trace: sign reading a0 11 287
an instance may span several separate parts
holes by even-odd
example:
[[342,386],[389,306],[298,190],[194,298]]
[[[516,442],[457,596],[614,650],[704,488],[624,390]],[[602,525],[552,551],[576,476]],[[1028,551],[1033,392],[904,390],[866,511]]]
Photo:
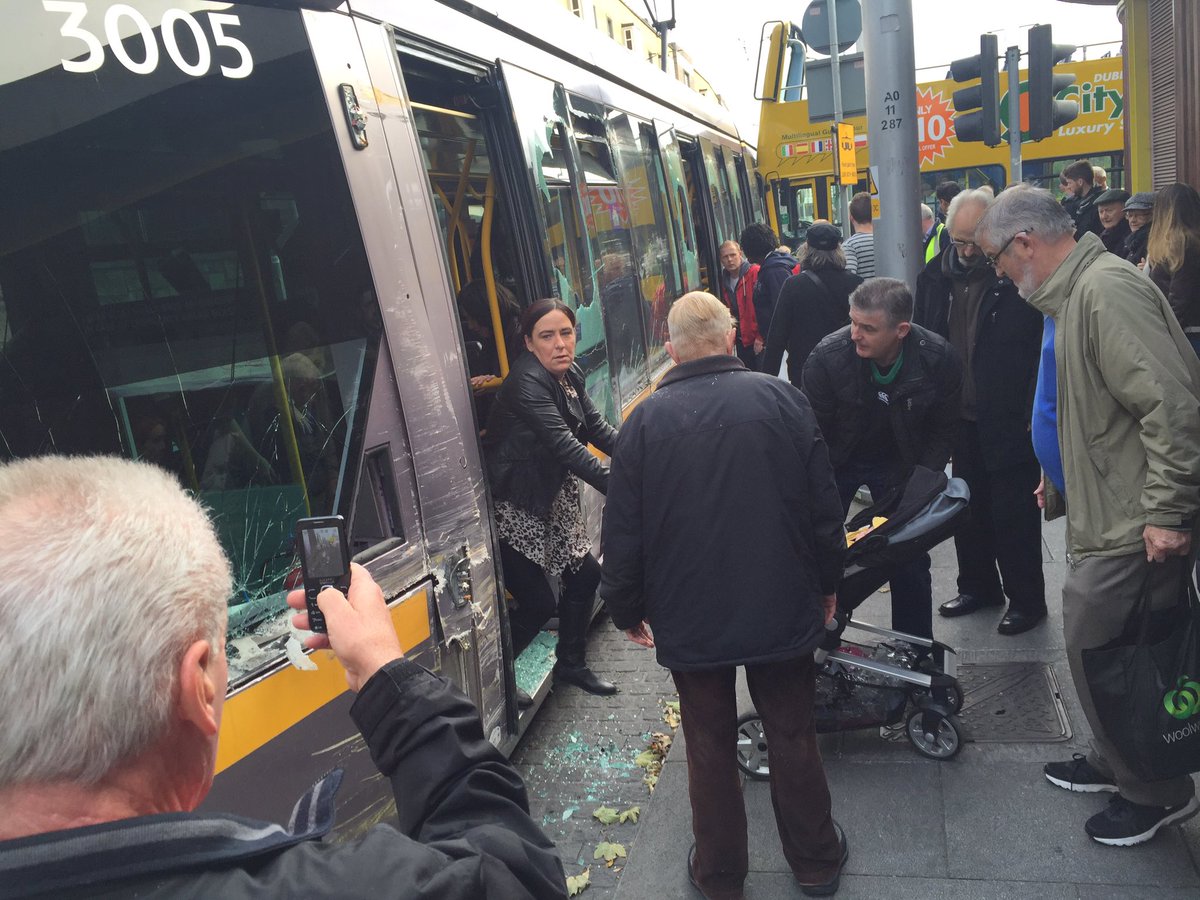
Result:
[[[161,51],[153,25],[140,10],[129,4],[113,4],[101,7],[91,7],[81,0],[41,0],[45,12],[65,15],[58,32],[63,36],[82,45],[74,56],[61,58],[62,68],[67,72],[86,73],[98,70],[105,63],[106,47],[120,65],[134,74],[148,75],[156,71],[161,64],[164,50],[169,63],[188,76],[200,77],[208,74],[213,65],[214,48],[227,48],[237,60],[235,65],[217,64],[221,74],[228,78],[244,78],[252,74],[254,63],[249,47],[229,31],[240,26],[239,16],[229,13],[205,12],[207,31],[198,14],[174,8],[165,10],[158,24],[162,43]],[[126,45],[124,36],[135,32],[141,36],[142,41],[136,57]]]

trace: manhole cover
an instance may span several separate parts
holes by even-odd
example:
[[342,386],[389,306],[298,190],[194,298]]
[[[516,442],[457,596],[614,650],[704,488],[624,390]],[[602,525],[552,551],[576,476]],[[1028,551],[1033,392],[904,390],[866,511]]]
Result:
[[977,742],[1060,742],[1071,738],[1071,729],[1057,681],[1049,663],[1006,663],[1002,664],[959,664],[958,679],[964,694],[964,704],[958,716],[965,726],[966,740]]

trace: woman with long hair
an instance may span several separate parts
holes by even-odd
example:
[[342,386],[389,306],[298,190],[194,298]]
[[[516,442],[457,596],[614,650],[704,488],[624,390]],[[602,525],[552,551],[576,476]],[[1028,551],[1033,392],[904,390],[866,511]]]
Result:
[[1164,293],[1194,348],[1200,353],[1200,197],[1195,188],[1183,183],[1173,183],[1159,190],[1155,200],[1146,256],[1150,277]]
[[[592,694],[614,694],[617,687],[593,674],[585,662],[586,634],[601,574],[581,508],[580,478],[604,494],[608,481],[608,467],[587,449],[589,442],[611,456],[618,432],[603,419],[586,392],[584,376],[575,361],[576,321],[574,312],[558,298],[538,299],[523,312],[520,331],[527,352],[515,360],[491,410],[484,443],[495,510],[505,582],[517,605],[509,617],[514,654],[522,652],[557,609],[560,622],[554,680],[579,686]],[[557,603],[547,578],[562,581]]]

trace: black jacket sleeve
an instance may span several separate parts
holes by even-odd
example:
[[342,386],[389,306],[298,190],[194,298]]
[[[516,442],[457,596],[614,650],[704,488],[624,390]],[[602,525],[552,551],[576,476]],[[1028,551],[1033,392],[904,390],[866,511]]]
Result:
[[789,276],[780,289],[770,326],[771,330],[767,337],[761,371],[771,375],[777,375],[780,371],[784,351],[787,347],[794,313],[794,308],[800,299],[800,276]]
[[[521,373],[516,397],[511,410],[533,433],[539,441],[556,459],[573,473],[602,493],[607,491],[608,470],[573,433],[557,403],[554,391],[559,388],[531,367]],[[592,410],[598,418],[598,414],[593,405]]]
[[635,410],[622,428],[613,459],[603,521],[601,542],[604,552],[600,593],[614,624],[621,630],[633,628],[645,619],[644,586],[642,460],[641,433],[638,425],[641,415],[641,407]]
[[[505,757],[484,738],[477,710],[455,687],[412,662],[400,659],[384,667],[366,683],[350,710],[380,772],[391,781],[402,837],[384,828],[373,829],[363,843],[363,865],[390,873],[375,882],[381,899],[401,893],[411,898],[565,898],[565,877],[555,847],[529,816],[527,796],[519,775]],[[362,880],[363,872],[347,873],[351,880]],[[368,859],[366,846],[374,847]]]
[[1166,292],[1167,299],[1181,326],[1186,327],[1200,325],[1200,260],[1193,257],[1184,261],[1179,270],[1171,274]]
[[820,588],[823,595],[834,594],[843,575],[845,555],[847,551],[844,523],[845,515],[825,440],[814,426],[815,418],[810,410],[810,402],[801,394],[795,398],[802,411],[800,417],[795,417],[792,429],[797,450],[808,461],[805,469],[810,525],[818,569]]
[[815,352],[810,355],[803,368],[802,389],[811,406],[819,427],[823,434],[828,433],[834,424],[837,404],[835,386],[831,383],[830,374],[824,356]]
[[954,347],[946,343],[946,352],[934,376],[938,399],[930,411],[930,419],[927,425],[927,438],[922,454],[916,463],[936,471],[943,471],[950,458],[957,438],[961,417],[961,397],[963,374],[961,359]]

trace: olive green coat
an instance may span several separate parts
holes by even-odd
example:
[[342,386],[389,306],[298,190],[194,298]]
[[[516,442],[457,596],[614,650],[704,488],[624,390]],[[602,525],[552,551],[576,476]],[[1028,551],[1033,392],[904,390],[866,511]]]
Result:
[[[1200,508],[1200,363],[1160,290],[1133,266],[1106,251],[1098,236],[1086,233],[1069,256],[1027,302],[1055,320],[1058,434],[1067,494],[1067,547],[1074,557],[1128,555],[1143,550],[1142,531],[1147,524],[1174,529],[1191,529]],[[1047,480],[1047,519],[1062,514],[1062,499]]]

